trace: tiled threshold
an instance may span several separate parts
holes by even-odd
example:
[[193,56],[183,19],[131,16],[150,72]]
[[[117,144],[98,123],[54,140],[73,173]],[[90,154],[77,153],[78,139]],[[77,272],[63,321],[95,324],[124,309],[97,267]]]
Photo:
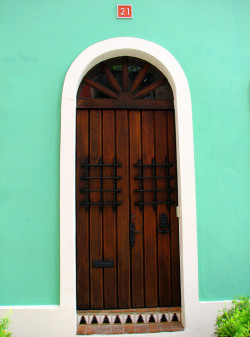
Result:
[[181,321],[181,308],[157,308],[113,310],[87,311],[77,311],[77,335],[106,334],[115,334],[144,333],[180,331],[184,330]]

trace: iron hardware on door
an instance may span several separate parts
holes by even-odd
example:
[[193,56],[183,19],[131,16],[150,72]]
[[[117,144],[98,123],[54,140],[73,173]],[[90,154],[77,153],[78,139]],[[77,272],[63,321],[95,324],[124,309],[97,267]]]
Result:
[[[133,177],[135,180],[139,180],[139,189],[137,189],[133,192],[140,193],[140,201],[136,202],[135,205],[139,206],[141,210],[146,205],[152,205],[155,211],[157,210],[157,205],[165,204],[169,207],[173,202],[170,196],[170,192],[174,190],[173,188],[170,188],[170,181],[173,177],[169,173],[169,167],[173,165],[171,162],[170,164],[166,158],[164,163],[156,163],[156,160],[153,158],[150,163],[143,163],[143,160],[138,160],[138,163],[132,166],[139,168],[138,176]],[[167,198],[164,200],[159,200],[157,196],[158,192],[167,192]],[[152,181],[152,188],[148,189],[143,188],[144,183],[145,179]],[[145,202],[144,199],[144,193],[147,192],[152,193],[152,200]],[[160,180],[165,182],[165,188],[157,188],[158,182],[156,182]],[[157,176],[157,170],[162,167],[164,170],[163,174]],[[150,174],[149,176],[144,175],[146,170],[149,170]]]
[[[121,193],[121,190],[117,188],[117,180],[121,179],[121,177],[117,175],[117,168],[122,167],[114,158],[113,163],[103,163],[103,159],[100,159],[98,164],[91,164],[88,159],[85,163],[81,163],[81,169],[83,169],[84,173],[81,177],[81,181],[85,181],[85,187],[80,189],[80,193],[84,194],[84,200],[80,202],[81,206],[85,206],[86,210],[88,209],[90,205],[98,205],[102,211],[103,206],[107,205],[111,205],[113,207],[114,211],[121,203],[117,201],[117,193]],[[113,180],[113,189],[103,189],[103,181],[106,179]],[[90,180],[95,179],[99,180],[99,189],[90,189]],[[97,192],[100,194],[100,200],[95,202],[91,201],[91,194]],[[99,168],[99,176],[91,176],[90,172],[91,168]],[[106,168],[113,168],[113,176],[106,176],[104,170]],[[106,200],[105,195],[113,192],[113,200]]]
[[134,247],[135,243],[135,234],[137,233],[141,233],[141,231],[137,231],[135,230],[135,226],[134,224],[130,222],[129,227],[129,237],[130,247]]
[[159,219],[159,233],[165,234],[166,233],[170,233],[170,223],[168,221],[167,214],[163,213],[164,214],[160,214]]
[[112,260],[102,260],[98,261],[92,261],[92,267],[95,268],[111,267],[114,267],[114,261]]

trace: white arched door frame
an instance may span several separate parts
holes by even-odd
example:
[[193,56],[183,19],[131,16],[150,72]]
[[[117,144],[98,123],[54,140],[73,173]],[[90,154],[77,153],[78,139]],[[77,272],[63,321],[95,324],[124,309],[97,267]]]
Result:
[[76,289],[75,284],[76,280],[75,263],[75,152],[76,126],[76,94],[81,80],[90,69],[103,60],[120,56],[129,56],[141,58],[151,63],[161,71],[167,78],[173,90],[174,96],[176,128],[178,186],[179,204],[178,209],[180,232],[180,245],[182,322],[187,330],[192,326],[198,314],[198,269],[197,246],[196,215],[194,159],[193,144],[192,110],[189,86],[185,74],[177,61],[166,49],[159,45],[142,39],[127,37],[118,37],[99,42],[87,48],[74,60],[67,73],[63,87],[61,111],[61,141],[60,164],[60,257],[61,261],[60,284],[60,309],[68,308],[72,314],[72,320],[76,312]]

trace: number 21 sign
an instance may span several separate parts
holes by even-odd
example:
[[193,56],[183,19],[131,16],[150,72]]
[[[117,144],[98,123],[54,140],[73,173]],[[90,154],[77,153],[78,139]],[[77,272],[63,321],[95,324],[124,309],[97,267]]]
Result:
[[117,18],[133,18],[132,9],[132,5],[117,5]]

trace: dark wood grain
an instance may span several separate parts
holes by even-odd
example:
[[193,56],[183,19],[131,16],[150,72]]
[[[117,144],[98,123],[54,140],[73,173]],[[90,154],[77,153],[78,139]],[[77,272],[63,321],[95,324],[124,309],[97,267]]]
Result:
[[[94,309],[99,309],[103,308],[103,272],[102,268],[92,268],[92,261],[97,260],[102,260],[102,248],[103,244],[102,239],[102,212],[98,206],[90,207],[90,269],[91,291],[91,307]],[[100,110],[92,110],[90,113],[90,163],[97,164],[102,155],[102,116]],[[100,184],[99,179],[91,179],[90,184],[90,189],[100,189]],[[98,202],[100,197],[99,192],[91,192],[91,202]],[[90,169],[91,176],[99,176],[99,168],[94,167]]]
[[[116,213],[111,206],[105,207],[104,205],[103,210],[103,234],[104,256],[104,260],[114,260],[114,268],[104,268],[104,308],[117,308],[117,278],[116,255]],[[113,163],[115,156],[115,114],[114,110],[104,110],[103,113],[103,162],[108,164],[109,163]],[[111,190],[114,188],[113,184],[113,180],[105,179],[103,187],[107,190]],[[112,167],[108,167],[103,170],[103,175],[107,177],[109,176],[113,176],[114,172]],[[114,197],[112,192],[104,192],[104,201],[112,201]]]
[[144,78],[148,70],[150,65],[149,63],[145,63],[145,64],[136,77],[131,87],[131,92],[134,92],[138,87]]
[[[157,280],[157,268],[156,227],[156,218],[154,208],[150,205],[146,205],[144,208],[144,252],[145,274],[145,307],[153,307],[157,306],[158,301]],[[154,156],[154,115],[153,111],[147,110],[142,110],[142,153],[143,163],[151,164],[151,161]],[[153,183],[151,179],[145,179],[144,184],[144,189],[153,189]],[[144,194],[144,202],[148,202],[152,201],[153,197],[152,192],[149,192]],[[145,168],[143,176],[152,176],[152,172],[150,168]]]
[[139,91],[135,94],[134,93],[133,98],[138,98],[142,97],[159,87],[163,86],[167,81],[166,79],[162,79],[158,81],[151,84]]
[[89,309],[89,232],[88,213],[85,208],[80,205],[82,198],[80,191],[81,183],[80,177],[82,173],[81,168],[81,163],[85,162],[88,157],[88,110],[77,110],[76,119],[76,191],[76,269],[77,271],[76,276],[77,298],[77,309]]
[[78,99],[77,102],[77,108],[82,108],[84,109],[89,108],[114,109],[118,109],[122,107],[124,109],[155,109],[156,107],[159,109],[171,109],[171,111],[174,107],[173,100],[162,100],[138,99],[134,100],[127,98],[127,99],[123,97],[124,98],[114,99]]
[[[170,221],[170,209],[166,205],[160,204],[157,208],[157,219],[158,241],[158,278],[159,296],[159,306],[171,306],[171,266],[170,261],[171,257],[170,242],[170,233],[159,233],[159,222],[160,214],[166,214],[169,221]],[[155,114],[156,143],[156,163],[164,163],[168,156],[168,146],[167,123],[167,115],[166,111],[156,111]],[[168,184],[166,179],[159,179],[157,182],[157,189],[168,189]],[[165,191],[161,191],[157,193],[157,200],[168,200],[168,193]],[[163,176],[167,174],[165,167],[158,167],[156,172],[158,176]]]
[[119,93],[123,92],[122,91],[122,89],[119,84],[116,80],[111,71],[108,67],[106,63],[104,62],[102,62],[101,65],[101,67],[103,71],[107,77],[107,78],[109,81],[112,87]]
[[84,81],[85,83],[94,88],[105,94],[106,96],[114,98],[117,98],[118,95],[116,93],[100,84],[90,79],[85,78]]
[[143,215],[138,206],[134,204],[139,201],[140,196],[139,193],[135,193],[134,191],[139,188],[139,181],[133,178],[138,175],[138,168],[134,167],[133,165],[138,162],[138,159],[141,159],[141,116],[140,111],[129,111],[130,129],[130,193],[131,197],[130,202],[131,217],[130,221],[134,224],[137,231],[142,232],[135,234],[135,246],[131,248],[131,275],[132,307],[136,308],[139,307],[144,307],[144,270],[143,247]]
[[121,168],[118,168],[118,175],[122,177],[122,179],[118,181],[118,188],[120,188],[122,192],[119,196],[118,200],[123,204],[117,208],[117,248],[118,270],[118,308],[130,308],[130,259],[129,236],[129,160],[128,127],[128,115],[126,110],[120,110],[116,112],[116,149],[117,161],[121,164]]

